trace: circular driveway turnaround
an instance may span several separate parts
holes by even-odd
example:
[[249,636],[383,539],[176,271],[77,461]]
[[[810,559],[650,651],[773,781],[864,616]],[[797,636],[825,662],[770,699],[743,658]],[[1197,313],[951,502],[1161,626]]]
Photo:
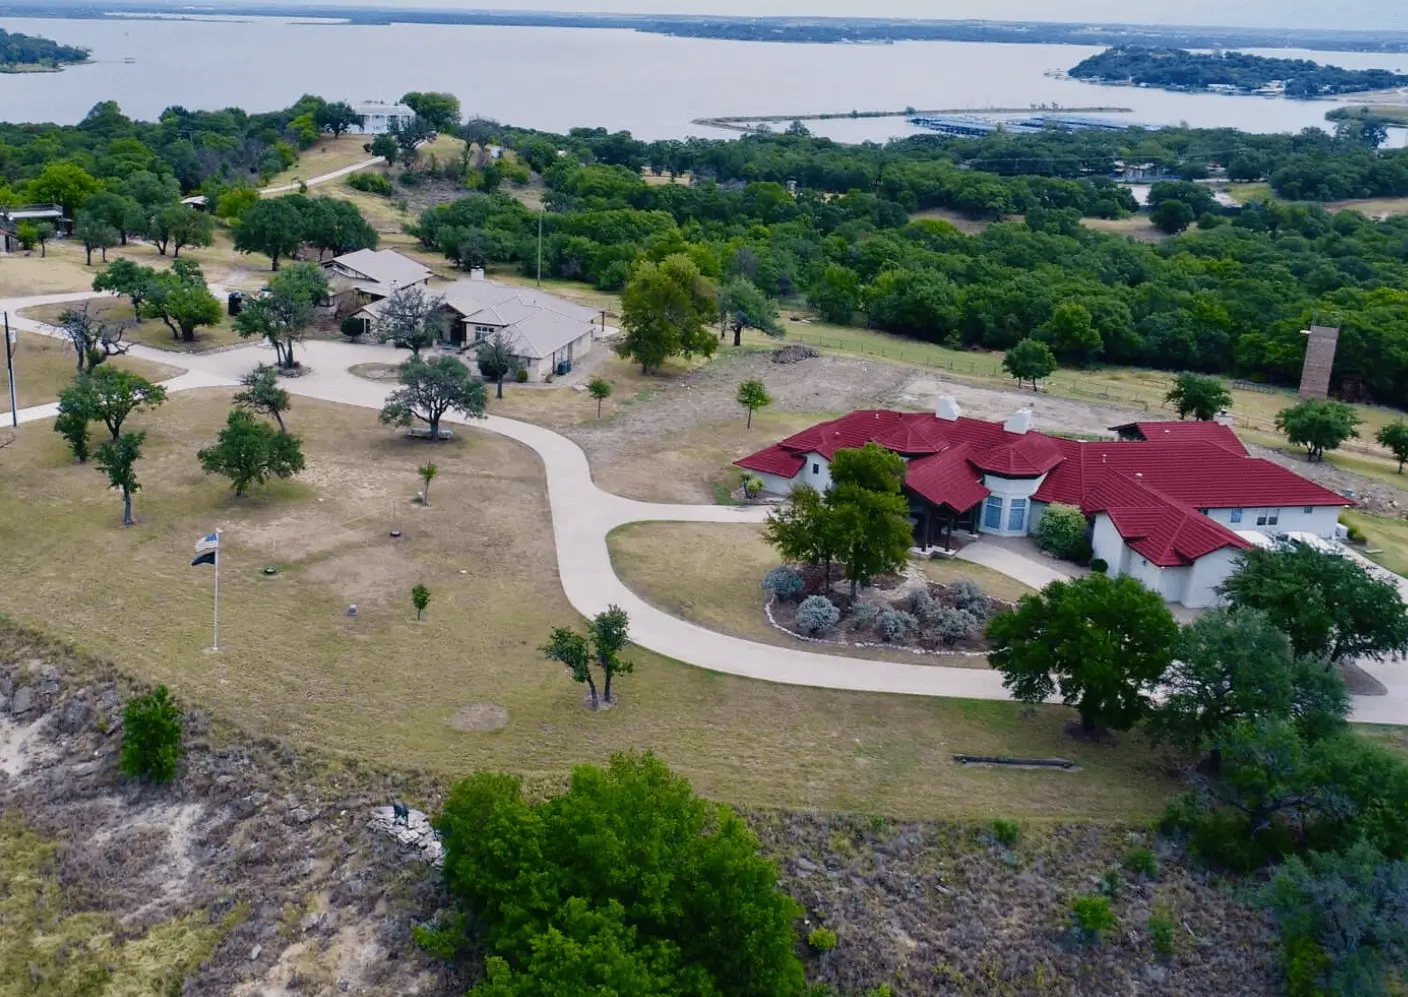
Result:
[[[447,417],[446,422],[471,426],[514,439],[533,450],[542,461],[546,477],[560,579],[569,602],[579,613],[590,617],[615,603],[630,615],[633,644],[690,665],[732,675],[778,683],[840,690],[993,700],[1009,699],[996,671],[901,663],[831,655],[761,644],[712,631],[664,613],[637,596],[616,576],[607,545],[607,535],[621,524],[644,521],[762,523],[766,508],[650,503],[627,499],[600,489],[593,480],[586,455],[577,444],[559,434],[535,425],[492,415],[478,420]],[[316,341],[301,344],[299,358],[314,372],[284,383],[290,394],[379,410],[394,387],[358,378],[347,369],[356,364],[398,357],[387,347]],[[266,345],[251,345],[207,354],[177,354],[134,345],[130,355],[186,367],[185,373],[165,383],[169,391],[234,385],[252,367],[273,357]],[[1408,725],[1408,679],[1401,661],[1363,666],[1388,688],[1387,696],[1354,697],[1354,720],[1367,723]],[[0,300],[0,310],[9,310],[11,323],[25,330],[51,335],[55,330],[17,314],[18,309],[94,297],[89,293]],[[20,410],[20,422],[52,418],[57,407],[53,404]],[[996,560],[991,566],[1008,573],[1052,571],[1031,561],[1024,567]]]

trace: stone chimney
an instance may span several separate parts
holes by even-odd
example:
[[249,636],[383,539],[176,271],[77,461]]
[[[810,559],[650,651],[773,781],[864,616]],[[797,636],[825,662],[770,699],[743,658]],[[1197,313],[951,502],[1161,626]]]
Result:
[[484,281],[486,278],[485,270],[482,268],[471,268],[469,279],[473,281]]
[[939,396],[936,411],[936,417],[941,420],[948,421],[957,421],[961,415],[961,409],[955,398],[949,395]]
[[1006,432],[1018,434],[1024,434],[1032,429],[1032,411],[1028,407],[1016,411],[1005,421],[1003,427]]

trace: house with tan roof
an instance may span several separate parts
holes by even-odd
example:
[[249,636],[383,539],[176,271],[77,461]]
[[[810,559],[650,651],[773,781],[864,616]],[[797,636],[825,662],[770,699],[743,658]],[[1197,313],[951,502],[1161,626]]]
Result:
[[836,451],[876,443],[902,456],[908,464],[903,488],[909,501],[917,548],[951,547],[955,531],[1008,537],[1029,535],[1052,502],[1078,506],[1088,519],[1094,556],[1107,562],[1110,575],[1131,575],[1172,602],[1197,609],[1217,603],[1216,589],[1234,569],[1239,555],[1265,537],[1297,532],[1333,540],[1340,510],[1354,502],[1270,461],[1252,457],[1230,428],[1216,423],[1146,422],[1118,428],[1125,440],[1076,441],[1033,431],[1031,411],[1022,409],[1002,423],[965,418],[953,398],[944,397],[933,414],[868,409],[814,426],[734,463],[760,478],[766,492],[783,496],[802,483],[824,491],[830,484],[829,465]]
[[600,312],[534,289],[502,284],[473,276],[438,290],[451,317],[448,335],[451,343],[471,348],[496,335],[503,335],[520,365],[528,371],[531,379],[540,380],[551,374],[567,372],[591,351],[599,331]]
[[429,268],[393,250],[375,250],[363,249],[328,260],[321,265],[329,278],[328,302],[338,316],[354,314],[372,303],[386,299],[398,288],[426,285],[434,275]]

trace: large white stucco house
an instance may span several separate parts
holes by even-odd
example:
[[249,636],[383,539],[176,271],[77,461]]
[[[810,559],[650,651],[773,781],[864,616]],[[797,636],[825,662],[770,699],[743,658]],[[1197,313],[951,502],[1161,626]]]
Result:
[[874,442],[904,457],[909,465],[904,484],[918,548],[938,547],[957,529],[998,536],[1029,535],[1050,503],[1078,506],[1089,520],[1094,556],[1107,562],[1110,575],[1131,575],[1172,602],[1197,609],[1217,603],[1216,589],[1259,537],[1299,532],[1333,540],[1340,510],[1353,502],[1272,462],[1251,457],[1231,429],[1214,422],[1139,423],[1118,429],[1126,440],[1076,441],[1035,432],[1030,411],[1020,410],[1003,423],[965,418],[952,398],[942,398],[935,414],[864,410],[812,427],[735,463],[761,479],[766,492],[783,496],[802,483],[824,491],[830,484],[829,464],[836,451]]
[[552,374],[565,372],[592,351],[600,312],[533,289],[502,284],[477,277],[458,281],[438,291],[451,315],[449,336],[452,343],[472,347],[496,335],[506,339],[520,367],[526,370],[532,380],[541,380]]
[[380,101],[351,102],[351,107],[360,120],[352,125],[349,131],[356,134],[377,135],[386,134],[406,128],[415,119],[415,113],[408,105],[388,103]]

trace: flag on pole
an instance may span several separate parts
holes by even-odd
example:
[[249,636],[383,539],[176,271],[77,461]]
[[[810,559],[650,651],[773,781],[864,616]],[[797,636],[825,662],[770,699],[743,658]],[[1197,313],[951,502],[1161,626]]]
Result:
[[207,535],[197,542],[194,549],[197,556],[191,562],[192,566],[204,564],[215,564],[219,548],[219,532]]

